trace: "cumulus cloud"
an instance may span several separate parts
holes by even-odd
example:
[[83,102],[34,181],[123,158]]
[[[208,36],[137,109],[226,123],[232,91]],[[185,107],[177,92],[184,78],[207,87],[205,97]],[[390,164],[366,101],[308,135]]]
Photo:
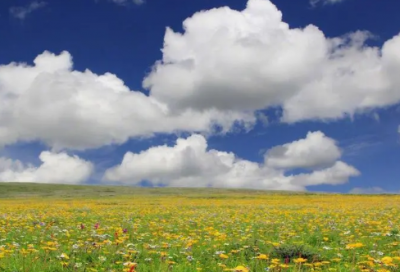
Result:
[[30,5],[23,6],[19,6],[11,7],[9,10],[10,15],[18,19],[23,20],[30,14],[35,11],[44,7],[48,4],[47,3],[43,1],[34,1],[29,4]]
[[[174,133],[180,131],[188,131],[198,133],[213,133],[216,126],[220,126],[223,132],[229,131],[237,122],[249,129],[255,120],[255,111],[277,106],[282,107],[282,121],[293,122],[304,120],[338,118],[372,108],[388,106],[400,101],[400,35],[384,43],[383,48],[369,47],[364,43],[371,35],[366,32],[355,32],[342,37],[328,38],[316,26],[310,25],[303,28],[291,28],[282,19],[282,14],[269,0],[249,0],[243,12],[224,7],[199,12],[184,21],[184,33],[177,33],[168,27],[164,38],[163,59],[155,64],[154,69],[143,81],[143,86],[151,91],[149,95],[129,89],[120,78],[110,73],[99,75],[88,70],[82,71],[73,70],[72,56],[67,52],[56,55],[46,51],[35,58],[34,65],[15,63],[0,66],[0,147],[22,141],[41,141],[56,150],[68,148],[81,150],[111,144],[120,144],[132,137],[150,136],[156,133]],[[257,115],[263,121],[269,120],[266,115]]]
[[347,182],[348,178],[353,176],[357,176],[360,174],[358,170],[351,166],[341,161],[337,161],[333,166],[321,170],[315,171],[310,174],[300,174],[296,176],[293,176],[293,183],[299,185],[308,186],[325,184],[336,185],[342,184]]
[[[309,173],[297,175],[286,175],[285,171],[266,164],[262,164],[238,158],[234,153],[208,149],[206,138],[200,135],[193,135],[185,139],[179,138],[174,146],[164,145],[150,148],[140,153],[126,152],[121,164],[107,170],[104,176],[104,181],[120,182],[124,184],[139,185],[142,181],[146,181],[156,186],[189,187],[219,187],[242,188],[255,188],[279,190],[305,190],[307,186],[323,184],[338,184],[345,183],[350,177],[359,175],[358,170],[340,161],[332,161],[332,164],[323,169]],[[311,163],[304,163],[304,165],[309,166],[315,163],[315,155],[311,152],[303,153],[303,161],[311,160]],[[300,154],[294,152],[294,163]],[[311,141],[310,146],[314,142],[317,146],[321,143]],[[310,150],[316,150],[312,146]]]
[[28,182],[49,183],[53,183],[76,184],[81,183],[87,180],[93,171],[93,164],[76,156],[70,156],[65,153],[54,153],[45,151],[40,154],[39,158],[42,163],[40,166],[36,167],[32,165],[25,165],[20,161],[0,157],[0,182]]
[[163,56],[162,60],[156,62],[152,71],[143,81],[143,86],[151,91],[151,96],[168,104],[176,111],[192,108],[202,110],[213,109],[241,111],[263,109],[273,106],[280,106],[283,110],[282,121],[293,122],[312,119],[327,119],[340,118],[370,109],[394,104],[400,101],[400,80],[398,76],[400,69],[400,35],[385,42],[382,48],[367,46],[366,42],[372,35],[364,30],[347,34],[341,37],[327,38],[322,31],[312,24],[302,28],[292,28],[282,20],[282,13],[269,0],[249,0],[246,7],[242,12],[225,7],[198,12],[183,22],[183,34],[167,28],[164,39]]
[[266,165],[271,167],[288,169],[295,168],[310,168],[323,167],[331,164],[341,157],[341,151],[337,146],[335,140],[325,136],[322,132],[318,131],[314,132],[309,132],[304,140],[303,139],[272,148],[266,153],[265,160]]
[[138,91],[131,91],[120,78],[110,73],[99,75],[95,74],[89,70],[79,71],[73,70],[72,56],[67,51],[57,55],[46,52],[35,58],[33,66],[22,63],[12,63],[0,66],[0,146],[15,143],[19,141],[42,141],[56,150],[64,148],[83,149],[99,147],[104,145],[124,142],[131,137],[140,136],[149,136],[155,133],[171,133],[182,130],[186,131],[211,132],[215,124],[221,126],[223,131],[227,131],[238,121],[245,125],[254,121],[253,114],[223,111],[216,109],[209,109],[201,111],[189,109],[176,114],[172,113],[167,105]]

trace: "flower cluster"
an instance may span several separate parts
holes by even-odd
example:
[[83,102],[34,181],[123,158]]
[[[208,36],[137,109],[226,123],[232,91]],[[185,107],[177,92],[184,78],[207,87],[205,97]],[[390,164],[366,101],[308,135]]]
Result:
[[160,195],[136,195],[132,197],[112,197],[100,199],[0,199],[0,271],[76,271],[124,271],[128,272],[145,271],[202,271],[206,272],[221,271],[253,272],[274,271],[400,271],[400,196],[290,195],[265,193],[249,194],[237,192],[207,196],[196,194],[195,189],[191,195],[164,196]]

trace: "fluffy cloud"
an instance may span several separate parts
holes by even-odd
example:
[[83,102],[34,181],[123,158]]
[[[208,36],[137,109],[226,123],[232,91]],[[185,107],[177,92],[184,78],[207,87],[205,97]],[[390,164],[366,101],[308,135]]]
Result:
[[282,21],[282,14],[269,0],[249,0],[246,7],[242,12],[225,7],[198,12],[183,22],[184,33],[177,33],[168,27],[165,34],[162,60],[156,63],[153,70],[144,80],[143,86],[151,91],[151,96],[170,105],[177,112],[190,108],[201,110],[212,109],[241,111],[262,109],[280,105],[283,109],[282,121],[293,122],[310,119],[324,119],[339,118],[377,107],[382,107],[400,102],[400,80],[398,76],[400,69],[400,35],[385,42],[382,48],[370,47],[365,42],[372,34],[360,31],[336,38],[328,38],[316,26],[310,25],[303,28],[290,28],[288,24]]
[[34,1],[28,5],[25,6],[11,7],[9,10],[10,15],[18,19],[23,20],[30,14],[35,11],[44,7],[48,4],[47,3],[42,1]]
[[292,29],[283,21],[281,12],[268,0],[249,0],[245,11],[236,11],[226,7],[199,12],[184,21],[184,33],[177,33],[168,28],[166,32],[162,62],[157,62],[153,70],[144,80],[143,85],[150,90],[150,95],[131,90],[115,75],[108,73],[101,75],[94,74],[90,70],[80,71],[73,70],[72,58],[67,51],[57,55],[45,52],[37,57],[32,66],[22,63],[12,63],[0,66],[0,147],[20,141],[42,141],[55,150],[65,148],[84,149],[122,143],[131,137],[150,136],[156,133],[174,133],[178,131],[187,131],[199,133],[213,133],[216,124],[226,133],[238,122],[249,128],[255,120],[254,111],[272,106],[281,106],[283,110],[282,120],[288,122],[319,118],[324,119],[337,118],[375,107],[381,107],[396,103],[400,100],[400,35],[386,42],[381,49],[366,46],[365,41],[370,35],[365,32],[356,32],[343,37],[328,39],[317,27],[310,25],[301,29]]
[[266,165],[276,168],[283,168],[287,169],[294,168],[310,168],[323,167],[331,164],[341,157],[341,152],[334,140],[325,136],[320,130],[315,132],[309,132],[304,140],[303,139],[272,148],[266,153],[265,160]]
[[[111,181],[137,185],[144,180],[158,186],[162,185],[176,187],[222,187],[245,188],[256,188],[280,190],[304,190],[307,186],[323,184],[338,184],[345,183],[350,177],[360,175],[355,168],[340,161],[332,161],[331,165],[326,168],[306,174],[294,175],[285,175],[285,171],[266,164],[260,164],[238,158],[235,154],[216,150],[207,150],[207,140],[201,135],[193,135],[186,139],[178,139],[175,146],[157,146],[137,154],[130,152],[126,153],[121,164],[107,170],[104,177],[104,181]],[[299,141],[310,141],[307,145],[310,150],[314,150],[321,145],[319,141],[309,140],[310,135],[323,135],[321,132],[308,134],[307,138],[284,146],[296,146]],[[315,164],[315,153],[303,153],[303,161],[312,161],[303,165],[310,166]],[[299,153],[293,153],[295,159],[291,160],[288,153],[286,157],[288,162],[297,162]],[[311,146],[314,143],[316,147]]]
[[345,183],[349,177],[356,176],[360,174],[358,170],[353,167],[348,165],[341,161],[337,161],[333,166],[321,170],[315,171],[310,174],[300,174],[296,176],[293,176],[293,182],[297,185],[309,186],[325,184],[337,185]]
[[76,156],[70,156],[65,153],[54,153],[45,151],[40,154],[39,159],[43,162],[38,168],[31,165],[25,165],[18,160],[14,161],[10,159],[0,157],[0,181],[7,182],[13,181],[18,182],[28,182],[51,183],[57,183],[74,184],[81,183],[88,179],[93,170],[93,165],[89,162],[83,160]]
[[181,130],[204,132],[210,132],[215,124],[221,125],[224,131],[228,131],[237,120],[247,123],[254,121],[252,114],[222,111],[215,109],[210,109],[199,111],[188,109],[177,114],[171,113],[168,106],[138,91],[131,91],[122,80],[110,73],[99,75],[95,74],[88,70],[82,72],[73,70],[72,58],[68,52],[63,52],[57,56],[47,51],[35,58],[33,67],[23,63],[16,63],[0,66],[0,146],[15,143],[19,141],[30,141],[39,140],[56,149],[68,148],[79,149],[92,148],[114,143],[124,143],[129,137],[142,136],[147,136],[160,132],[170,133]]

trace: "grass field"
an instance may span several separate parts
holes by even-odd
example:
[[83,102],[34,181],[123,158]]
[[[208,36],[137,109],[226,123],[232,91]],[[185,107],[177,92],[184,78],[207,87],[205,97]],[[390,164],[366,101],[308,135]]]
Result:
[[370,196],[268,192],[252,190],[150,188],[49,185],[6,183],[0,183],[0,271],[129,271],[188,271],[255,271],[400,271],[400,195]]

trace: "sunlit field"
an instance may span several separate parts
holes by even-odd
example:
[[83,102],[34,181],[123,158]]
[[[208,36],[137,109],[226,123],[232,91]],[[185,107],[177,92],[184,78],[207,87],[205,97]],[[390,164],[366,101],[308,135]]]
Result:
[[255,191],[196,189],[122,189],[94,187],[62,187],[57,191],[42,187],[26,187],[29,192],[23,192],[23,185],[19,188],[2,185],[2,198],[0,202],[0,271],[179,271],[255,271],[400,271],[400,196],[366,196],[319,194],[292,194]]

